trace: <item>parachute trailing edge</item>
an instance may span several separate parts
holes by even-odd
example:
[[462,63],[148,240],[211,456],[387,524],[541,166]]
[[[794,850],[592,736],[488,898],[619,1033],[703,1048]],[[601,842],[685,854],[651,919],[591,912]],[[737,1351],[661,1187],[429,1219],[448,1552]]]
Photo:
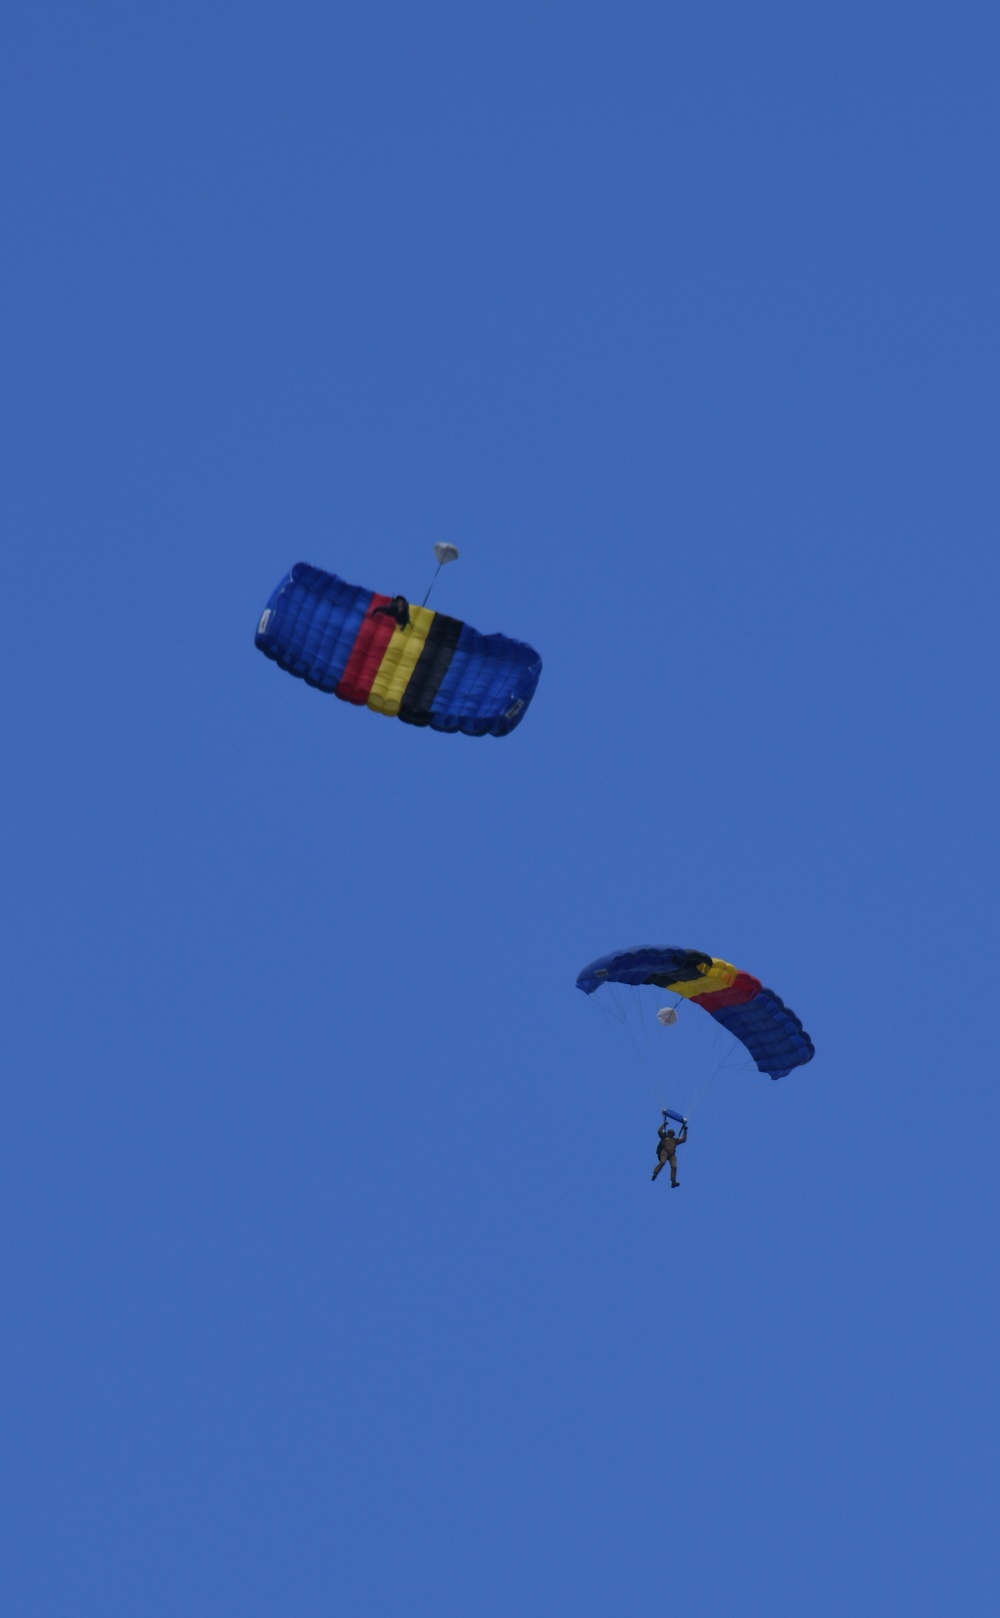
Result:
[[777,1080],[812,1059],[816,1050],[797,1015],[771,990],[763,987],[758,979],[724,961],[694,950],[638,946],[601,957],[583,970],[577,978],[577,988],[589,995],[608,982],[635,986],[654,985],[672,991],[706,1010],[745,1046],[759,1069]]
[[[289,673],[338,698],[417,726],[470,735],[505,736],[520,723],[537,687],[542,665],[538,653],[527,644],[501,634],[483,635],[464,622],[407,602],[403,596],[389,597],[345,582],[341,577],[298,562],[275,589],[257,626],[255,645]],[[439,565],[455,557],[439,557]],[[453,546],[439,548],[457,554]]]

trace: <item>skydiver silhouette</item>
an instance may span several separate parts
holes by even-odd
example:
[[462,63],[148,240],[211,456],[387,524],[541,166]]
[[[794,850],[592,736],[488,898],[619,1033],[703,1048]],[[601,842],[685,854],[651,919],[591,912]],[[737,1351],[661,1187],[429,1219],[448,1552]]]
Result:
[[675,1135],[674,1130],[666,1126],[666,1114],[664,1114],[664,1121],[658,1129],[659,1144],[657,1150],[657,1163],[651,1177],[654,1182],[665,1165],[669,1163],[671,1172],[671,1188],[678,1188],[677,1167],[675,1153],[678,1146],[687,1142],[688,1126],[686,1119],[683,1123],[680,1135]]
[[409,604],[403,595],[397,595],[388,603],[372,608],[371,617],[382,615],[392,617],[401,629],[409,626],[410,622]]

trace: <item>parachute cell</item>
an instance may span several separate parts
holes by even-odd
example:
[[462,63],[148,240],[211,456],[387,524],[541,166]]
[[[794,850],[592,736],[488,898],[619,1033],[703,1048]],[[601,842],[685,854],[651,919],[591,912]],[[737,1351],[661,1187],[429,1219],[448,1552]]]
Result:
[[255,645],[282,668],[319,689],[410,724],[470,735],[506,735],[519,724],[534,694],[541,671],[541,658],[529,645],[500,634],[484,635],[457,619],[346,583],[337,576],[299,562],[276,587],[258,624]]
[[599,958],[578,975],[577,987],[589,995],[605,984],[652,985],[667,989],[702,1007],[744,1044],[759,1069],[777,1080],[812,1059],[816,1050],[795,1013],[757,979],[722,960],[697,951],[680,948],[639,946]]

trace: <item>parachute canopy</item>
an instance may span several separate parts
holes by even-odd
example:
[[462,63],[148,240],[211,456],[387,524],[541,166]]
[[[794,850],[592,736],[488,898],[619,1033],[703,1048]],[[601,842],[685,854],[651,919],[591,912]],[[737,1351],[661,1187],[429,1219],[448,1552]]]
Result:
[[667,989],[704,1008],[745,1046],[759,1069],[776,1080],[811,1060],[816,1051],[798,1018],[773,991],[763,987],[758,979],[726,962],[692,949],[640,946],[603,956],[584,969],[577,978],[577,987],[589,995],[605,984],[652,985]]
[[258,624],[255,645],[282,668],[319,689],[411,724],[470,735],[506,735],[519,724],[534,694],[542,668],[540,656],[528,645],[500,634],[484,635],[455,618],[356,586],[308,564],[298,562],[276,587]]

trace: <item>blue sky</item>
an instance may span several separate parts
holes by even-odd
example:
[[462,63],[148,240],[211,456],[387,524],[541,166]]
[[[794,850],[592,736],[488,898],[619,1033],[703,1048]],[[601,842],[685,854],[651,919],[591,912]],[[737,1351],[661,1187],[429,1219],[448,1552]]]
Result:
[[[0,1153],[3,1610],[14,1617],[601,1616],[667,1604],[701,1618],[995,1612],[997,1591],[996,814],[997,20],[986,5],[356,5],[45,5],[3,25],[5,635],[6,1071]],[[546,668],[526,722],[502,742],[419,732],[310,692],[254,652],[253,627],[275,582],[299,558],[420,600],[441,538],[462,548],[432,604],[538,646]],[[818,1047],[812,1066],[774,1085],[727,1073],[708,1089],[681,1159],[682,1197],[650,1181],[657,1112],[627,1043],[573,987],[593,956],[641,940],[704,948],[756,973],[798,1010]],[[706,1056],[690,1019],[655,1047],[669,1103]]]

